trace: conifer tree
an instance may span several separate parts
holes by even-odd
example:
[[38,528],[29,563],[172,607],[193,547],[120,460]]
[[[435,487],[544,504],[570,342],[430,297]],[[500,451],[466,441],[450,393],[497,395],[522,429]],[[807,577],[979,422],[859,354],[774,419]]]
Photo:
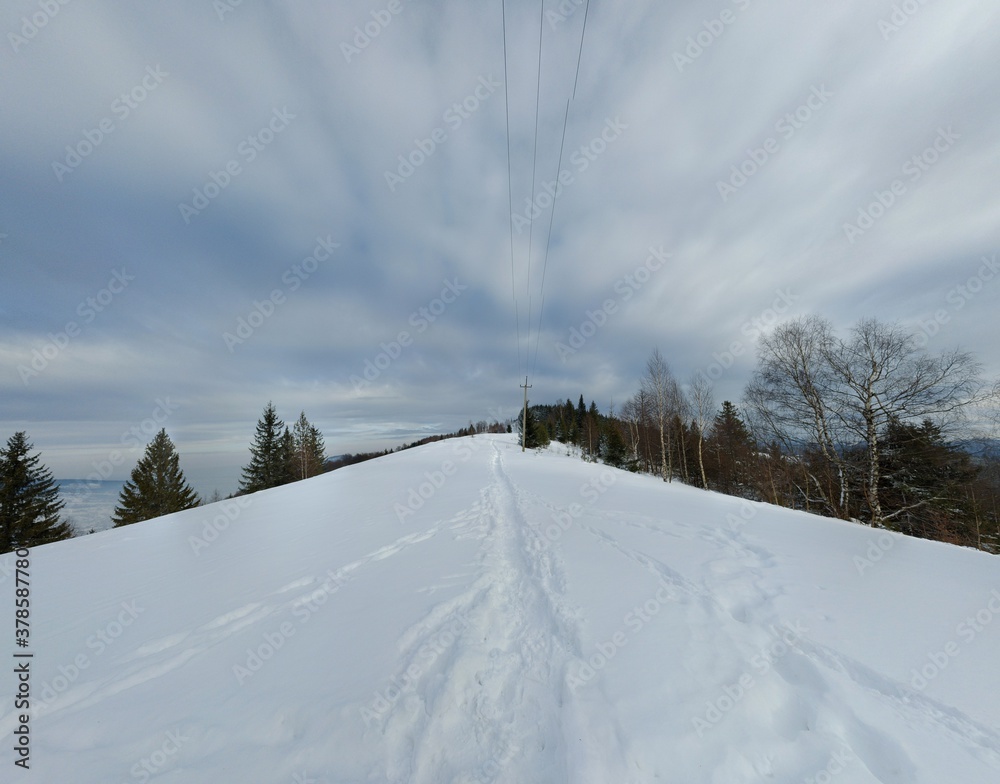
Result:
[[[546,445],[550,442],[547,430],[542,423],[539,422],[530,405],[527,410],[526,418],[526,436],[522,436],[523,441],[525,448],[530,449]],[[517,419],[517,432],[521,434],[525,419],[524,409],[523,408]]]
[[733,494],[748,483],[749,476],[749,464],[754,454],[754,441],[736,406],[729,401],[724,401],[721,409],[714,419],[709,446],[711,459],[706,466],[722,492]]
[[256,426],[254,441],[250,448],[251,462],[243,468],[243,475],[239,489],[239,493],[251,493],[281,485],[290,480],[289,464],[292,458],[284,434],[286,429],[284,424],[279,418],[273,403],[269,402]]
[[969,524],[973,514],[966,492],[979,472],[969,454],[945,441],[941,428],[930,419],[926,419],[919,425],[892,418],[883,436],[884,448],[884,468],[881,479],[884,499],[883,510],[887,526],[911,535],[963,544],[975,544]]
[[200,502],[198,495],[187,482],[179,465],[179,457],[171,440],[165,430],[161,429],[147,446],[144,455],[138,462],[120,493],[119,502],[112,517],[115,528],[198,506]]
[[601,454],[605,463],[614,467],[622,468],[628,464],[626,446],[617,422],[613,417],[606,419],[602,441]]
[[592,400],[590,407],[584,414],[583,424],[581,432],[581,442],[586,458],[592,460],[596,460],[599,455],[601,438],[600,415],[595,402]]
[[556,439],[563,443],[573,443],[576,429],[575,424],[575,413],[572,401],[567,399],[560,409],[559,416],[559,426],[556,433]]
[[0,552],[7,552],[23,547],[30,547],[70,538],[74,535],[69,525],[59,520],[59,513],[65,503],[58,498],[59,489],[48,468],[41,464],[39,454],[29,455],[33,448],[23,430],[8,438],[6,448],[0,449]]
[[297,474],[297,461],[295,440],[289,428],[285,426],[281,437],[280,446],[283,468],[281,481],[278,484],[285,484],[296,481],[299,477]]

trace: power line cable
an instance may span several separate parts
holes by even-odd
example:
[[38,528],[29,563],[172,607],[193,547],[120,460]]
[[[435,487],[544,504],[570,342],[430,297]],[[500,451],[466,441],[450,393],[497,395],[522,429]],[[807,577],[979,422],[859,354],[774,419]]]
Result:
[[543,260],[541,284],[541,303],[539,308],[538,325],[536,336],[536,345],[532,361],[532,376],[534,373],[541,333],[542,317],[544,306],[544,288],[547,266],[548,255],[550,244],[556,204],[562,186],[560,180],[562,170],[561,168],[568,117],[571,100],[567,100],[564,118],[560,150],[558,159],[555,191],[549,222]]
[[517,355],[518,359],[518,373],[520,376],[521,364],[519,315],[516,291],[515,257],[514,241],[512,184],[510,134],[508,81],[508,65],[506,41],[506,25],[505,0],[502,0],[502,14],[505,100],[506,136],[507,157],[509,214],[510,248],[512,295],[515,317]]
[[527,319],[528,329],[526,351],[530,350],[530,335],[532,294],[530,285],[531,281],[531,268],[534,220],[533,215],[535,208],[535,187],[540,107],[540,88],[541,66],[543,42],[544,0],[541,1],[540,6],[538,46],[538,58],[536,82],[536,95],[533,152],[531,183],[531,195],[528,214],[530,219],[528,245],[526,287],[526,294],[528,301],[528,308]]
[[[533,375],[537,360],[537,355],[540,341],[543,311],[544,307],[544,288],[551,237],[556,203],[561,192],[561,163],[563,156],[565,139],[570,105],[575,98],[579,74],[588,15],[589,15],[589,0],[587,0],[583,25],[579,45],[577,63],[572,96],[567,101],[564,118],[555,182],[555,187],[544,253],[540,294],[541,302],[539,309],[538,326],[536,333],[536,344],[531,366]],[[529,322],[528,347],[530,351],[530,320]]]
[[[544,249],[539,295],[540,300],[535,348],[532,356],[530,344],[532,325],[532,300],[531,277],[533,246],[534,217],[529,221],[529,229],[525,290],[528,303],[526,318],[526,340],[523,367],[534,373],[540,341],[545,298],[544,290],[556,203],[561,191],[560,177],[570,105],[576,97],[589,12],[590,0],[587,0],[579,44],[572,93],[566,103],[556,172],[555,191],[552,195],[552,204]],[[515,315],[516,339],[519,373],[522,366],[520,343],[520,320],[517,293],[514,235],[514,219],[508,78],[509,70],[506,37],[506,0],[502,0],[504,72],[505,78],[505,111],[508,179],[508,193],[512,293]],[[533,214],[536,188],[538,139],[540,116],[540,90],[544,29],[544,0],[541,1],[539,17],[538,52],[536,79],[536,95],[531,180],[531,192],[528,215]]]
[[586,30],[587,21],[589,14],[589,10],[590,0],[587,0],[582,31],[581,36],[575,77],[572,98],[575,99],[578,80],[579,78],[580,64],[582,57],[583,44]]

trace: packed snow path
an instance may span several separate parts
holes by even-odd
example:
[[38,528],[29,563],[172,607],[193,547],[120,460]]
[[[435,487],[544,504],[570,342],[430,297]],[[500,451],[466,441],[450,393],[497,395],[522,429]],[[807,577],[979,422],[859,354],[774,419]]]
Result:
[[[448,782],[644,784],[648,782],[995,782],[1000,780],[1000,559],[718,495],[586,463],[560,446],[522,454],[511,436],[475,436],[410,450],[290,486],[35,550],[32,554],[32,671],[31,768],[17,780],[93,782]],[[13,773],[14,680],[0,679],[0,766]],[[13,629],[11,557],[0,557],[0,613]]]

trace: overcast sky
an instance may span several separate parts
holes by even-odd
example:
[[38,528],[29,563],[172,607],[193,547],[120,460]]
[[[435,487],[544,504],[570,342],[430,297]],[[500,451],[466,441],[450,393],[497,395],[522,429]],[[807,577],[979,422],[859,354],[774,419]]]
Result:
[[[270,399],[287,422],[303,411],[324,432],[330,455],[389,446],[518,410],[526,372],[534,403],[583,395],[604,410],[633,393],[649,352],[657,345],[681,380],[707,371],[717,382],[717,398],[738,400],[753,364],[759,328],[804,313],[825,315],[842,331],[865,315],[926,326],[928,349],[968,348],[997,376],[1000,230],[1000,6],[991,0],[908,3],[894,17],[891,0],[593,1],[576,76],[584,2],[547,0],[544,20],[535,1],[507,2],[507,76],[500,0],[237,3],[185,0],[161,3],[7,0],[0,19],[0,437],[24,428],[58,478],[85,477],[120,450],[111,478],[127,478],[152,427],[162,422],[178,446],[187,475],[201,492],[234,490],[257,419]],[[537,147],[534,143],[540,20],[542,41]],[[551,207],[566,116],[560,193]],[[510,194],[505,96],[509,97]]]

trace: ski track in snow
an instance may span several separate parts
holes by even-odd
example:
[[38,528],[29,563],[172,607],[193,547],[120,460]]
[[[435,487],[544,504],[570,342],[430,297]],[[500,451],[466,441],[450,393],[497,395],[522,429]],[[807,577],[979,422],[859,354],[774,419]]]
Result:
[[[482,536],[478,578],[464,594],[437,606],[401,638],[403,673],[430,644],[457,634],[461,643],[449,645],[423,680],[420,688],[400,699],[378,727],[388,746],[388,781],[418,784],[443,782],[624,781],[624,763],[609,769],[609,741],[615,741],[615,729],[608,724],[610,709],[583,711],[569,695],[566,683],[567,664],[580,655],[575,626],[576,612],[562,600],[563,578],[559,563],[538,545],[521,509],[522,496],[507,475],[500,450],[494,446],[491,469],[492,479],[466,525]],[[586,749],[601,749],[596,760]]]

